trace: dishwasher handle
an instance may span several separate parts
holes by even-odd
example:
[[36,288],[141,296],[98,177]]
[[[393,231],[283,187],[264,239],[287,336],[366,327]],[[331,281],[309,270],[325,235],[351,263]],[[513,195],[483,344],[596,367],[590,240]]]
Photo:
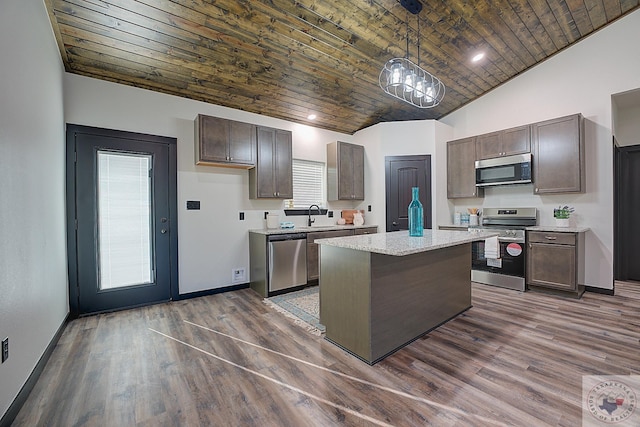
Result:
[[271,235],[268,237],[268,241],[271,242],[279,241],[294,240],[299,240],[306,239],[306,234],[304,233],[289,233],[285,234],[279,234]]

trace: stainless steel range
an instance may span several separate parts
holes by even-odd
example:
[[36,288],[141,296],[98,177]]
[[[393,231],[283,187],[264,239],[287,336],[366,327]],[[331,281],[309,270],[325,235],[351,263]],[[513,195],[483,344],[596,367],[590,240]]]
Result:
[[472,243],[472,270],[471,275],[472,281],[522,291],[526,291],[525,274],[526,249],[525,244],[525,227],[537,225],[537,208],[483,208],[481,225],[475,229],[489,229],[499,232],[496,251],[491,250],[492,241],[489,239]]

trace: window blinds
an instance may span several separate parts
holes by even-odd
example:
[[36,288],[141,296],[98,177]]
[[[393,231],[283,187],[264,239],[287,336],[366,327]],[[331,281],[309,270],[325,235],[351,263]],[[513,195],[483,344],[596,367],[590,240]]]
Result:
[[310,205],[317,204],[323,208],[325,197],[324,163],[294,159],[293,162],[293,207],[307,209]]

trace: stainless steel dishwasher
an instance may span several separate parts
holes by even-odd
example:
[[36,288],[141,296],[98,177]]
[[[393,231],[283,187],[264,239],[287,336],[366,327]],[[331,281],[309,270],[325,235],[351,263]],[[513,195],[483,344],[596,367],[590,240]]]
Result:
[[293,287],[304,285],[307,283],[306,238],[306,233],[292,233],[290,234],[277,234],[268,236],[268,276],[269,292],[277,291]]

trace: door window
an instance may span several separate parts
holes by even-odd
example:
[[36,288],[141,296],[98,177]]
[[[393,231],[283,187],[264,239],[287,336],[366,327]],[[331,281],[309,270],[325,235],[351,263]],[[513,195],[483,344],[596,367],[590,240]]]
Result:
[[124,287],[149,284],[153,282],[152,243],[151,181],[150,174],[152,159],[150,155],[143,155],[113,152],[99,150],[97,154],[98,158],[97,194],[98,218],[98,252],[99,272],[98,282],[99,290],[105,290]]

